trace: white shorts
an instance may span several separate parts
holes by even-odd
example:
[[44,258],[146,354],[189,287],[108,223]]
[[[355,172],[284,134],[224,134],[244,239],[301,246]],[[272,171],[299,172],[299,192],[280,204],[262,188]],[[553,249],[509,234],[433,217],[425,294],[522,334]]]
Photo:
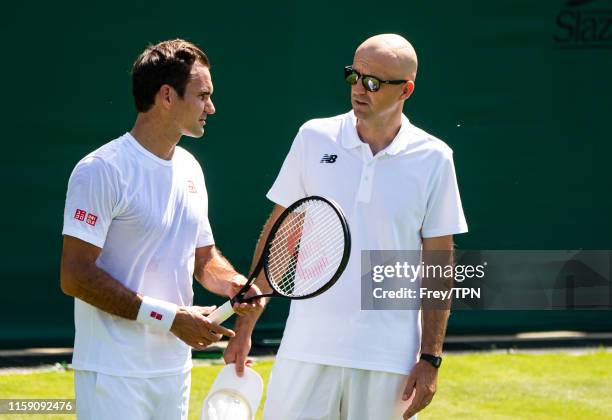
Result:
[[79,370],[74,372],[77,420],[186,420],[188,415],[191,377],[190,372],[173,375],[150,378],[141,378],[112,376],[96,372]]
[[401,399],[407,379],[407,375],[385,372],[324,365],[281,358],[277,358],[268,383],[267,398],[264,409],[264,420],[400,420],[408,406],[407,402]]

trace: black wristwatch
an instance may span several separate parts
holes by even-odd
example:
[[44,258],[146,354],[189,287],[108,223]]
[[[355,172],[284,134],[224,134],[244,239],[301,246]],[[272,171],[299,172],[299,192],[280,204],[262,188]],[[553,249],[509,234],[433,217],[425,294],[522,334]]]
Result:
[[442,362],[442,358],[429,354],[423,353],[420,355],[420,359],[428,362],[437,369],[438,368],[440,367]]

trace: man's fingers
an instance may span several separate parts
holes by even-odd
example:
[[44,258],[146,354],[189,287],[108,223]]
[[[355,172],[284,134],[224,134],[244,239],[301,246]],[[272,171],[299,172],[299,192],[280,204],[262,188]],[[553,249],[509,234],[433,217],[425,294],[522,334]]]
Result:
[[406,418],[410,418],[426,407],[431,401],[433,397],[433,393],[425,387],[416,387],[414,397],[408,407],[405,413]]
[[205,307],[199,306],[194,306],[193,308],[195,309],[201,314],[205,316],[209,315],[211,313],[217,308],[216,305],[212,305],[214,306],[203,306]]
[[245,357],[244,355],[240,354],[236,356],[235,365],[236,374],[240,377],[242,377],[244,373]]
[[407,417],[411,417],[415,414],[422,409],[423,399],[423,394],[421,393],[417,390],[415,390],[414,396],[407,409],[406,414],[409,416]]
[[245,303],[246,302],[240,303],[238,303],[234,304],[233,309],[236,314],[240,316],[243,316],[248,314],[254,311],[259,307],[264,305],[262,305],[258,303],[259,299],[254,300],[256,301]]
[[212,332],[226,336],[231,338],[235,336],[235,332],[220,325],[210,322],[212,323],[209,323],[208,329]]
[[221,334],[216,334],[212,331],[204,331],[200,340],[201,342],[205,342],[209,343],[206,345],[209,345],[220,340],[222,338]]
[[249,304],[243,303],[235,303],[232,308],[236,314],[240,316],[244,315],[248,306],[247,305]]
[[[259,287],[255,286],[257,285],[252,285],[250,289],[246,292],[245,297],[245,298],[249,298],[261,295],[263,293],[262,292]],[[254,302],[256,302],[260,300],[261,299],[254,299]]]
[[209,341],[202,341],[198,342],[195,342],[189,345],[192,347],[197,350],[203,350],[211,344]]
[[411,373],[408,378],[407,382],[402,398],[403,401],[408,401],[409,398],[413,395],[416,383],[416,379]]

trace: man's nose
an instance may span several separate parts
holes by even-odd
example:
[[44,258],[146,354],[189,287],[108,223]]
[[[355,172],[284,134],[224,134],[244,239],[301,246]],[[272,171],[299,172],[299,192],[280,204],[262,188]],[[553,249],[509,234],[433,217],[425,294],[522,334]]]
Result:
[[214,114],[216,111],[216,109],[213,103],[212,99],[210,99],[207,105],[206,110],[207,114]]
[[363,85],[361,77],[360,77],[355,84],[350,87],[357,93],[359,94],[363,94],[367,91],[366,90]]

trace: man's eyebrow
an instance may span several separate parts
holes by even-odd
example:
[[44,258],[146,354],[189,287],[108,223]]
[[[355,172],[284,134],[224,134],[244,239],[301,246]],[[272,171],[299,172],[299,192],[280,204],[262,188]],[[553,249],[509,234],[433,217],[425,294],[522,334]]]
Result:
[[199,92],[199,95],[208,95],[212,94],[212,91],[207,89],[204,89]]

